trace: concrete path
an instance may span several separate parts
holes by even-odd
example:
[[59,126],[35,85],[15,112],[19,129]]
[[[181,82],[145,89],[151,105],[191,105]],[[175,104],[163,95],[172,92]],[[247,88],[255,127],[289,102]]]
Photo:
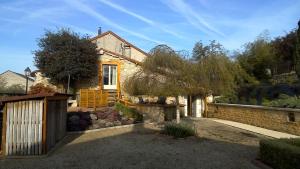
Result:
[[238,128],[242,129],[256,133],[271,137],[276,138],[300,138],[300,136],[298,136],[286,133],[276,131],[263,128],[250,125],[236,122],[226,120],[216,119],[209,119],[216,122],[224,124]]

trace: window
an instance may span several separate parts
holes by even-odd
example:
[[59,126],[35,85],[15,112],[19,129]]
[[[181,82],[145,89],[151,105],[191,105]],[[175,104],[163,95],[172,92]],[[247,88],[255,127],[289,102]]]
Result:
[[117,66],[115,65],[103,65],[103,84],[104,89],[116,89],[117,87]]

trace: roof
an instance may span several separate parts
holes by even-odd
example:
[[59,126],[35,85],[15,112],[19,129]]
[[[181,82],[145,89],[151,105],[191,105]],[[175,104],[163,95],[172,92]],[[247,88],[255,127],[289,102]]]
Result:
[[[14,73],[15,74],[25,79],[28,78],[24,75],[10,70],[8,70],[0,74],[0,76],[8,72]],[[30,77],[27,79],[33,82],[35,80]]]
[[106,53],[119,57],[129,61],[138,65],[142,65],[140,64],[142,63],[136,60],[125,56],[111,51],[109,50],[103,49],[105,48],[100,48],[100,50],[102,50]]
[[132,44],[119,36],[113,32],[112,31],[109,31],[105,32],[92,38],[91,39],[91,40],[95,40],[99,38],[103,37],[109,34],[113,35],[114,36],[121,41],[136,49],[137,50],[147,56],[149,56],[148,54],[141,49]]
[[17,96],[5,97],[1,99],[0,98],[0,103],[3,102],[3,103],[5,102],[9,102],[25,100],[32,100],[41,99],[47,97],[52,97],[56,96],[67,99],[69,97],[73,95],[58,93],[40,93],[38,94],[27,95],[21,96]]

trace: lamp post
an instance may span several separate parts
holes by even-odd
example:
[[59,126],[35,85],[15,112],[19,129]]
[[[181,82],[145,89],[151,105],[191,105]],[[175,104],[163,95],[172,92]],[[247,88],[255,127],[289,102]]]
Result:
[[26,92],[25,92],[27,95],[28,91],[28,79],[31,73],[31,71],[29,67],[27,67],[24,71],[26,78]]

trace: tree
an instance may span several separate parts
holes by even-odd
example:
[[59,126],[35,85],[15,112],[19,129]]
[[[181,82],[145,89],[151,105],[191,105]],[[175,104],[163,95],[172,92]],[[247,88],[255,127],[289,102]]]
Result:
[[268,36],[267,31],[259,36],[258,37],[254,42],[248,43],[245,45],[245,49],[237,58],[238,61],[242,68],[249,74],[257,79],[261,81],[266,81],[271,78],[272,73],[274,73],[274,64],[275,66],[274,51],[272,45],[270,44],[270,40]]
[[300,21],[299,19],[297,33],[297,37],[295,51],[296,67],[296,72],[299,78],[300,76]]
[[278,37],[271,41],[271,45],[272,45],[274,51],[274,55],[275,65],[273,66],[274,72],[275,74],[288,73],[293,70],[295,70],[296,64],[295,50],[295,46],[297,39],[297,34],[295,30],[291,31],[285,35],[281,37]]
[[[234,88],[234,78],[231,67],[231,62],[227,57],[216,55],[209,55],[206,57],[201,57],[196,61],[187,60],[169,47],[165,45],[159,45],[151,50],[150,55],[143,63],[141,71],[137,72],[136,74],[125,81],[125,89],[128,94],[135,95],[167,96],[175,96],[176,98],[177,106],[179,106],[179,101],[178,97],[181,95],[188,95],[205,97],[210,94],[221,93]],[[179,107],[177,107],[177,123],[179,120]]]
[[39,49],[34,51],[35,57],[34,56],[35,64],[45,75],[51,79],[51,81],[57,84],[62,84],[66,90],[68,83],[68,77],[70,76],[71,84],[70,82],[71,87],[74,87],[74,84],[82,80],[89,79],[97,75],[97,64],[98,56],[96,48],[96,44],[92,43],[88,37],[84,36],[82,37],[76,33],[73,32],[68,29],[61,29],[56,32],[46,31],[44,36],[38,41],[38,45]]

